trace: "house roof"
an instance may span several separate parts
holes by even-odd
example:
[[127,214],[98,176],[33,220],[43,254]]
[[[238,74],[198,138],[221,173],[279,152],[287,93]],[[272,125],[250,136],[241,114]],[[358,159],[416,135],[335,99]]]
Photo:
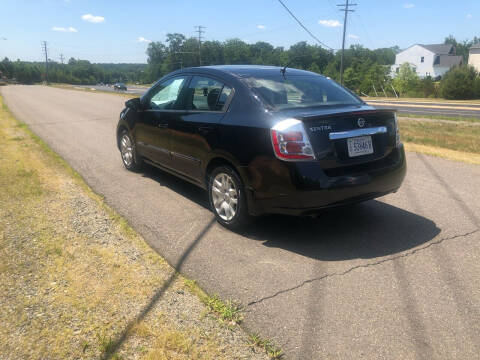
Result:
[[480,49],[480,42],[479,42],[475,44],[470,47],[470,49]]
[[452,51],[453,45],[451,44],[433,44],[427,45],[419,44],[419,46],[421,46],[437,55],[444,55],[453,53]]
[[463,58],[462,56],[450,55],[440,55],[440,62],[438,66],[445,67],[450,67],[458,65],[462,64]]

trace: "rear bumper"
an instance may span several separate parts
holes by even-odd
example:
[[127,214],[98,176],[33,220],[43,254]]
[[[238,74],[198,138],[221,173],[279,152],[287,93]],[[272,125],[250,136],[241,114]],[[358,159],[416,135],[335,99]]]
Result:
[[[317,162],[302,162],[286,164],[284,170],[277,166],[275,178],[266,174],[272,184],[267,187],[258,186],[247,192],[250,212],[254,215],[259,215],[265,213],[273,213],[295,215],[308,215],[325,208],[339,206],[369,200],[397,191],[401,185],[406,173],[406,165],[404,149],[400,146],[392,151],[390,155],[381,161],[350,167],[324,171]],[[253,178],[253,184],[259,183]]]

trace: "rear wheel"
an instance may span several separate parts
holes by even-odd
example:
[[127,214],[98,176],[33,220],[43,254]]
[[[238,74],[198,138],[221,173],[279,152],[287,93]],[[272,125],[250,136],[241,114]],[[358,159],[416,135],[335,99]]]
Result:
[[246,224],[251,220],[250,214],[249,216],[243,184],[238,174],[230,166],[221,166],[214,169],[211,174],[209,180],[208,189],[211,208],[215,215],[218,222],[224,226],[231,229],[237,229]]
[[120,135],[120,149],[123,165],[124,163],[125,168],[131,171],[136,171],[140,169],[143,163],[141,159],[139,159],[136,153],[134,143],[132,139],[127,130],[123,130]]

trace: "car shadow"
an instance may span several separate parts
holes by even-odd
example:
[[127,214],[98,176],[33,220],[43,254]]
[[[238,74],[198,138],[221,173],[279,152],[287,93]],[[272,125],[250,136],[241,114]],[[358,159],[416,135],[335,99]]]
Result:
[[441,231],[432,220],[377,200],[372,200],[359,204],[341,207],[323,211],[315,218],[295,217],[276,215],[265,216],[257,221],[255,225],[243,231],[242,235],[252,239],[263,241],[265,246],[280,248],[311,258],[328,261],[336,261],[356,259],[368,259],[386,256],[405,251],[423,244],[435,238]]
[[[432,220],[422,216],[377,200],[372,200],[359,204],[330,209],[319,213],[317,217],[298,217],[278,215],[267,215],[257,218],[254,222],[237,233],[253,240],[262,241],[264,246],[279,248],[299,254],[310,258],[328,261],[336,261],[356,259],[370,259],[394,254],[414,248],[435,238],[441,231]],[[161,186],[165,186],[203,207],[209,209],[208,197],[206,192],[196,186],[148,165],[142,175],[157,181]]]
[[159,169],[151,165],[145,164],[141,174],[143,177],[147,177],[155,181],[161,185],[167,187],[173,191],[194,202],[206,209],[210,210],[209,202],[207,192],[197,186]]

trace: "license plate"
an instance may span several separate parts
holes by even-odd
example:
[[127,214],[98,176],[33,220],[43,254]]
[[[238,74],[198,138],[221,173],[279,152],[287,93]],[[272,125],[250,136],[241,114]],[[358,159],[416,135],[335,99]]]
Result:
[[354,157],[364,155],[370,154],[374,153],[373,148],[372,140],[371,136],[361,136],[363,137],[347,138],[348,153],[350,157]]

